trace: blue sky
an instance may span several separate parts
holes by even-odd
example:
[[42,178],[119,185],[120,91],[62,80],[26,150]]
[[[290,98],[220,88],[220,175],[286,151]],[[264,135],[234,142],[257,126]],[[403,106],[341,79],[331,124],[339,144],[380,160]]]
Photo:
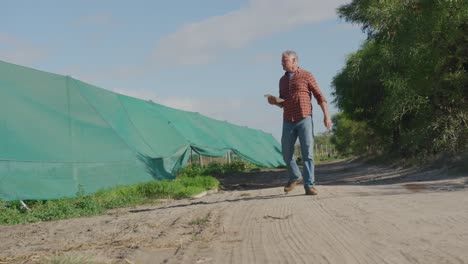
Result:
[[[148,100],[175,108],[197,112],[216,119],[266,131],[280,139],[283,110],[267,104],[263,94],[278,94],[278,81],[283,73],[280,63],[282,50],[293,49],[299,54],[299,66],[314,73],[320,87],[328,100],[330,113],[336,113],[330,86],[333,77],[344,65],[346,56],[358,49],[365,37],[359,27],[339,20],[335,11],[337,7],[351,1],[337,0],[262,0],[236,1],[232,0],[166,1],[115,1],[105,0],[83,1],[42,1],[4,0],[0,12],[0,60],[51,72],[70,76],[112,91]],[[313,105],[316,134],[325,131],[322,112],[314,100]]]

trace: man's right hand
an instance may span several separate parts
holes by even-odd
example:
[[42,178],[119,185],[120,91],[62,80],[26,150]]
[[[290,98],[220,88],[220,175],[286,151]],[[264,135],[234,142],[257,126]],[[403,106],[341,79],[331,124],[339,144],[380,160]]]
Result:
[[274,96],[269,96],[268,99],[269,104],[276,105],[276,101]]
[[277,102],[277,98],[274,96],[268,96],[268,103],[272,105],[275,105],[281,108],[283,108],[283,104],[282,102],[280,103]]

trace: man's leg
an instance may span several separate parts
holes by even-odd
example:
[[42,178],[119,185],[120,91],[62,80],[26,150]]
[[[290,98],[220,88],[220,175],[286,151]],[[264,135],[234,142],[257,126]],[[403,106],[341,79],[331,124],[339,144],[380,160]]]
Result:
[[301,176],[300,171],[294,158],[294,146],[297,139],[297,132],[295,128],[295,124],[291,122],[283,121],[283,127],[281,143],[282,141],[282,150],[283,158],[287,166],[288,174],[290,183],[297,181]]
[[300,143],[303,162],[303,170],[304,188],[307,190],[314,186],[315,182],[314,165],[314,161],[313,146],[314,142],[313,127],[313,121],[311,116],[310,116],[298,122],[297,131]]

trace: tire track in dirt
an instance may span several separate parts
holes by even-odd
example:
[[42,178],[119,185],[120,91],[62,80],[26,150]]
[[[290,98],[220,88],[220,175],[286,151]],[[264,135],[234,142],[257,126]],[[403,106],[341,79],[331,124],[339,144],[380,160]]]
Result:
[[[328,245],[323,249],[324,253],[319,252],[324,260],[331,263],[369,263],[367,258],[364,254],[365,248],[358,239],[353,239],[353,236],[348,235],[348,230],[344,229],[341,225],[337,224],[333,216],[323,209],[324,207],[318,198],[317,198],[306,201],[306,207],[310,208],[310,210],[306,211],[302,221],[306,221],[306,219],[314,219],[314,228],[312,232],[307,235],[310,240],[315,239],[313,243],[315,248],[320,249],[325,245]],[[338,250],[340,254],[336,254]],[[374,259],[373,263],[377,263]]]
[[[294,237],[300,235],[300,232],[295,232],[296,228],[302,228],[294,224],[295,219],[292,219],[295,217],[293,207],[294,209],[294,198],[288,198],[290,199],[285,198],[283,204],[282,208],[281,215],[291,216],[283,221],[278,221],[274,223],[278,226],[278,240],[286,244],[288,247],[282,247],[280,242],[280,255],[284,255],[287,259],[291,260],[294,259],[294,256],[300,255],[300,247],[302,246]],[[302,264],[306,259],[301,258]]]
[[[281,196],[275,202],[276,204],[272,209],[271,206],[264,206],[264,208],[271,208],[270,210],[263,210],[264,220],[267,220],[268,225],[263,224],[264,233],[270,243],[265,245],[265,247],[269,247],[264,252],[272,252],[276,253],[274,258],[270,261],[276,260],[277,263],[304,263],[306,260],[302,253],[304,250],[303,245],[296,238],[301,236],[300,227],[295,225],[296,212],[294,212],[295,197]],[[275,248],[277,250],[271,250],[271,247]],[[271,226],[270,229],[265,228]]]
[[[365,245],[383,259],[392,263],[415,263],[421,261],[421,263],[464,263],[468,261],[460,262],[461,258],[452,253],[464,244],[468,246],[468,240],[461,241],[460,234],[467,233],[464,219],[467,212],[457,213],[455,209],[448,217],[440,216],[435,212],[443,212],[445,208],[434,208],[433,214],[424,213],[420,208],[430,208],[430,202],[423,204],[428,196],[441,195],[452,195],[448,193],[435,194],[431,193],[410,195],[406,194],[392,195],[385,193],[370,200],[365,197],[348,197],[341,207],[335,205],[322,207],[334,216],[342,208],[354,210],[347,213],[349,217],[345,219],[338,217],[339,223],[347,231],[353,233],[353,237],[361,237],[363,241],[367,241]],[[452,246],[446,247],[448,251],[444,250],[442,239],[430,234],[425,229],[433,228],[452,237],[451,242]],[[433,224],[432,228],[427,222],[420,221],[417,224],[414,220],[420,217],[429,218]],[[420,232],[415,232],[419,226],[423,226]],[[452,235],[447,231],[454,228]],[[459,250],[458,255],[464,255]],[[447,208],[451,207],[441,206]]]
[[[342,262],[350,259],[345,256],[351,254],[353,257],[353,263],[389,263],[387,259],[383,258],[379,251],[375,251],[374,243],[378,243],[378,241],[369,241],[369,237],[363,235],[366,230],[364,229],[359,229],[359,226],[355,223],[351,223],[348,221],[340,221],[339,215],[329,209],[329,205],[323,202],[319,198],[314,202],[316,205],[316,210],[314,211],[324,215],[326,229],[329,230],[329,236],[336,238],[336,243],[340,244],[345,248],[343,259],[337,262]],[[369,214],[359,211],[360,215],[365,217],[363,222],[370,218]],[[343,201],[349,205],[349,201]]]
[[251,202],[242,201],[229,206],[229,212],[225,211],[225,215],[228,215],[228,218],[224,218],[226,222],[225,223],[228,231],[227,235],[234,234],[233,238],[239,240],[239,243],[233,245],[233,263],[256,263],[256,255],[260,254],[263,248],[259,248],[259,243],[255,243],[253,238],[258,236],[259,230],[251,227],[255,222],[254,216],[256,216],[261,208],[253,199]]

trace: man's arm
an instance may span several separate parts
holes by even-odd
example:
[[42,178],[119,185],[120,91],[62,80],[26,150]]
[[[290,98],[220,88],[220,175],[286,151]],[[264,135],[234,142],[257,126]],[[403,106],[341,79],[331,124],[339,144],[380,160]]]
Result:
[[313,95],[316,99],[322,110],[324,115],[324,124],[327,129],[330,129],[332,124],[329,114],[327,105],[327,101],[319,88],[315,79],[313,75],[311,74],[310,74],[308,82],[309,82],[309,88]]
[[324,124],[327,129],[330,129],[332,124],[329,114],[327,106],[327,102],[325,101],[323,101],[319,104],[323,112],[324,116]]
[[268,102],[273,105],[275,105],[281,108],[283,108],[283,102],[278,103],[276,102],[276,98],[273,96],[269,96],[268,98]]

